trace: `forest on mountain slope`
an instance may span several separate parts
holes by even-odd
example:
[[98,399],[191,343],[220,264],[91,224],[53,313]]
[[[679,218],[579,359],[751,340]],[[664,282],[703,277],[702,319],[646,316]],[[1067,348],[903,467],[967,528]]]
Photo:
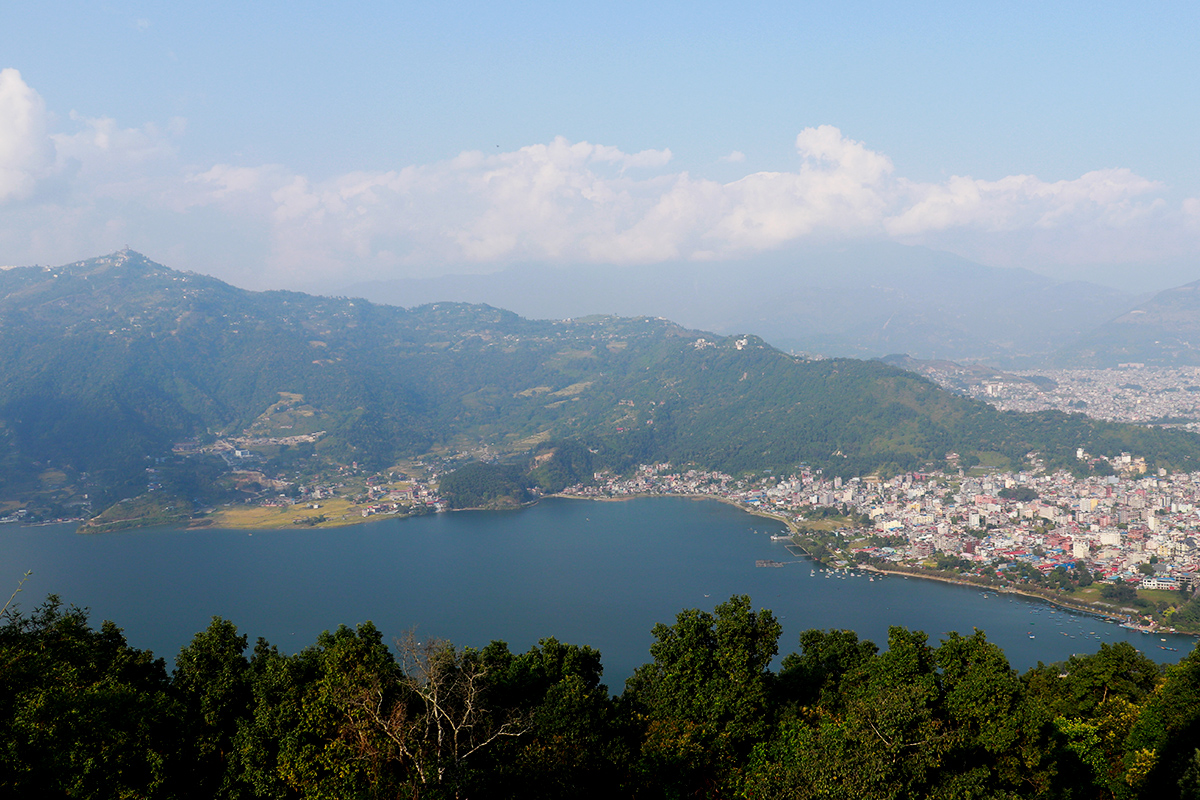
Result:
[[[1200,439],[1192,434],[1101,422],[1078,415],[1005,413],[944,391],[923,378],[881,363],[848,359],[807,360],[786,355],[751,335],[718,337],[654,318],[536,321],[486,306],[444,303],[409,309],[285,292],[248,292],[201,275],[177,272],[127,251],[58,268],[27,267],[0,273],[0,500],[25,499],[55,474],[77,482],[95,512],[147,489],[146,469],[161,464],[167,487],[184,498],[199,497],[212,481],[207,466],[170,461],[172,444],[251,434],[265,436],[316,435],[315,455],[329,462],[384,470],[401,458],[488,446],[517,460],[546,440],[586,445],[589,466],[622,471],[640,462],[671,461],[731,472],[794,469],[799,463],[845,476],[940,466],[947,451],[1018,465],[1035,450],[1052,466],[1071,463],[1078,446],[1103,456],[1132,450],[1157,466],[1200,469]],[[264,427],[264,414],[284,403],[297,410],[284,430]]]
[[149,652],[130,647],[113,622],[93,629],[84,610],[63,607],[53,596],[28,615],[6,608],[0,636],[0,793],[12,797],[145,798],[761,798],[1156,798],[1200,796],[1200,648],[1173,666],[1159,667],[1125,642],[1017,674],[981,630],[932,644],[924,633],[892,627],[885,650],[844,630],[807,630],[799,636],[799,648],[773,669],[781,628],[771,612],[738,595],[709,612],[693,608],[654,628],[650,658],[615,696],[603,682],[600,652],[547,637],[523,654],[496,640],[478,650],[408,634],[390,645],[370,622],[325,633],[294,656],[261,639],[252,648],[231,622],[217,618],[176,655],[173,670]]

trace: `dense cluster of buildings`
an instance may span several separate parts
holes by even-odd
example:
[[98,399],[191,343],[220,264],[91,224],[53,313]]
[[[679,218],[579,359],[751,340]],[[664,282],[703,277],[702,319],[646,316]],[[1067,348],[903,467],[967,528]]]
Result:
[[1050,410],[1084,413],[1095,418],[1126,423],[1167,423],[1200,430],[1200,369],[1195,367],[1149,367],[1136,363],[1124,364],[1117,368],[1097,369],[1020,370],[983,379],[965,380],[967,369],[934,362],[921,372],[946,388],[960,391],[1004,410],[1031,412]]
[[[1107,477],[1073,478],[1069,473],[999,473],[982,476],[909,473],[890,478],[829,478],[813,470],[777,479],[735,480],[730,475],[692,470],[675,473],[669,464],[644,465],[629,479],[598,473],[596,485],[571,487],[566,493],[594,497],[673,494],[718,496],[801,524],[816,509],[833,508],[870,519],[869,531],[889,544],[858,548],[888,562],[919,565],[941,553],[979,567],[980,573],[1003,571],[1024,564],[1046,574],[1061,566],[1072,570],[1082,567],[1097,579],[1121,580],[1148,589],[1173,589],[1195,582],[1200,564],[1200,473],[1145,475],[1145,463],[1125,454],[1111,461],[1120,474]],[[853,536],[862,541],[861,528]]]

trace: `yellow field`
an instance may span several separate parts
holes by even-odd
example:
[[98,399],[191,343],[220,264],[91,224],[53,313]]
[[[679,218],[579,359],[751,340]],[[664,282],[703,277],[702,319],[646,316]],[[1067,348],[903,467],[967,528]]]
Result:
[[535,386],[516,393],[516,396],[525,397],[529,397],[537,394],[551,392],[553,387],[547,386]]
[[592,381],[586,381],[573,384],[551,393],[551,396],[573,396],[581,393],[594,384]]
[[[307,528],[312,527],[328,528],[363,522],[370,518],[361,517],[359,507],[342,498],[332,498],[315,502],[321,507],[314,509],[305,504],[281,508],[249,506],[232,506],[220,508],[209,517],[216,527],[247,529]],[[295,519],[311,519],[324,514],[327,521],[310,526],[294,524]]]

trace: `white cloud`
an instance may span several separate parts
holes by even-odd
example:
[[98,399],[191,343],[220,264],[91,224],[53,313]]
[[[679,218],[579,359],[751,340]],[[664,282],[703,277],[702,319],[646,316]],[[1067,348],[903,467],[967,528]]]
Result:
[[0,71],[0,201],[24,198],[32,193],[38,181],[54,163],[54,150],[47,133],[47,115],[42,98],[26,84],[16,69],[7,68]]
[[1150,211],[1136,199],[1164,190],[1164,185],[1140,177],[1125,168],[1089,172],[1075,180],[1046,183],[1032,176],[1010,176],[997,181],[984,181],[955,176],[940,184],[909,184],[909,201],[901,211],[887,221],[887,231],[893,235],[909,236],[956,227],[971,227],[983,230],[1048,229],[1092,221],[1103,221],[1118,227]]
[[1188,225],[1196,229],[1200,229],[1200,198],[1188,198],[1183,201],[1182,206],[1183,215]]
[[72,112],[69,118],[82,128],[73,134],[56,134],[51,137],[59,161],[77,161],[86,168],[119,169],[126,170],[151,162],[174,157],[177,148],[171,138],[182,135],[187,123],[178,118],[171,120],[165,132],[152,123],[137,129],[121,129],[112,118],[86,118]]
[[[108,118],[67,117],[73,130],[49,133],[50,118],[40,97],[11,69],[0,74],[0,262],[65,261],[131,244],[190,268],[256,259],[256,273],[242,280],[285,283],[288,275],[307,278],[484,270],[513,261],[636,263],[746,256],[813,238],[876,237],[946,249],[990,263],[1074,263],[1200,253],[1200,199],[1168,203],[1166,186],[1123,169],[1096,170],[1072,180],[1047,182],[1026,174],[990,181],[957,175],[935,183],[898,177],[891,159],[829,125],[806,129],[797,134],[794,170],[752,173],[725,183],[670,169],[672,154],[668,148],[628,153],[612,146],[558,139],[508,152],[465,152],[445,161],[315,179],[280,165],[182,164],[178,150],[186,125],[181,119],[129,129]],[[738,164],[745,157],[736,150],[721,161]]]
[[887,157],[867,149],[862,143],[845,138],[839,129],[830,125],[823,125],[816,128],[807,128],[797,135],[796,142],[797,151],[804,160],[801,172],[822,169],[835,169],[848,179],[864,183],[875,183],[893,171],[892,162]]
[[718,161],[729,163],[741,163],[745,161],[745,154],[737,149],[728,154],[719,158]]

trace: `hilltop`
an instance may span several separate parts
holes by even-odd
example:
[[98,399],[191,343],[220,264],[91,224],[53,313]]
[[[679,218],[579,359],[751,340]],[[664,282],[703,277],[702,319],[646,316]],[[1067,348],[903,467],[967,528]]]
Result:
[[1058,352],[1054,360],[1057,365],[1108,367],[1130,362],[1166,366],[1200,365],[1200,280],[1160,292],[1145,302],[1105,323],[1074,344]]
[[[249,292],[199,274],[174,271],[130,250],[55,268],[25,267],[0,272],[0,495],[13,507],[40,492],[99,512],[117,500],[153,490],[172,492],[183,505],[207,501],[227,463],[194,455],[216,441],[231,441],[259,459],[258,488],[288,477],[298,458],[377,471],[428,453],[535,459],[557,482],[590,479],[592,469],[627,470],[639,463],[669,460],[733,472],[790,469],[801,463],[841,476],[941,465],[947,451],[958,451],[968,463],[1018,464],[1035,449],[1051,464],[1070,461],[1077,446],[1102,455],[1129,449],[1164,465],[1197,468],[1198,439],[1190,435],[1096,422],[1074,414],[1003,414],[887,364],[849,359],[806,360],[779,352],[754,335],[717,336],[658,318],[597,317],[552,321],[529,320],[486,305],[435,303],[409,309],[291,292]],[[225,497],[240,496],[226,480]]]

